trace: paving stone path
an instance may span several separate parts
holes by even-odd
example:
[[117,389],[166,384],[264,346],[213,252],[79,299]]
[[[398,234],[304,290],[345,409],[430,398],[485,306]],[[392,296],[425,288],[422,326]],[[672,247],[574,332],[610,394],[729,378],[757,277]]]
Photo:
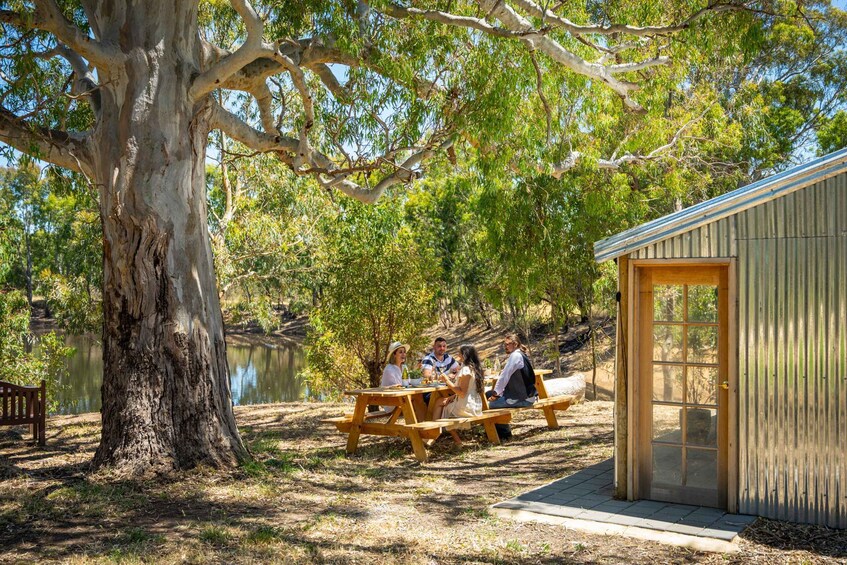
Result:
[[643,500],[631,502],[613,499],[613,461],[610,459],[581,470],[575,474],[503,502],[494,505],[495,508],[518,510],[559,517],[607,523],[730,541],[755,520],[755,516],[730,514],[715,508]]

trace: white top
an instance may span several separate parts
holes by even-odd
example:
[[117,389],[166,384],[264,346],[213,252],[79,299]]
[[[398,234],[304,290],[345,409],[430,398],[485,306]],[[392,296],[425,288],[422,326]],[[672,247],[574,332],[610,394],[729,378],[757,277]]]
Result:
[[524,363],[520,348],[516,348],[508,357],[507,362],[500,375],[495,385],[494,390],[498,396],[502,396],[505,389],[512,375],[517,371],[524,368]]
[[380,385],[384,387],[393,386],[402,384],[402,368],[394,364],[388,363],[383,372]]
[[457,399],[445,407],[441,417],[448,418],[469,417],[482,415],[482,402],[476,387],[475,379],[470,367],[463,366],[459,374],[459,379],[463,378],[466,374],[470,379],[467,393],[463,396],[457,394]]

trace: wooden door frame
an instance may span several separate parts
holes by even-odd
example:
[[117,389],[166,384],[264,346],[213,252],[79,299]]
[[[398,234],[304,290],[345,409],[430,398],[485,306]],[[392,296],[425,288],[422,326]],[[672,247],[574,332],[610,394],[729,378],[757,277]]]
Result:
[[626,453],[626,491],[628,500],[640,499],[638,470],[640,462],[637,446],[640,435],[638,412],[640,393],[639,362],[636,356],[637,329],[639,310],[638,302],[639,283],[636,270],[645,267],[673,267],[719,266],[727,268],[727,336],[726,361],[729,386],[727,402],[727,442],[726,510],[736,514],[738,507],[738,388],[737,279],[736,258],[656,259],[630,259],[625,261],[626,277],[626,328],[622,328],[628,337],[625,346],[626,363],[625,367],[627,391],[626,398]]

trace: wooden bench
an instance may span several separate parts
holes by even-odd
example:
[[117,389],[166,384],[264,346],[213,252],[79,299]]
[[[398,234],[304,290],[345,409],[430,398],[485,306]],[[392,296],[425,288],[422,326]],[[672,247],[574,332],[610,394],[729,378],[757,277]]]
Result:
[[[393,416],[400,411],[395,408],[388,410],[381,410],[373,412],[367,412],[364,416],[364,420],[368,420],[388,416]],[[340,422],[352,422],[354,415],[353,413],[347,413],[339,417],[328,418],[320,420],[320,422],[334,424]],[[396,420],[395,416],[394,420]]]
[[457,429],[470,429],[472,424],[481,424],[485,427],[486,434],[490,442],[498,445],[501,443],[498,435],[496,431],[495,424],[507,424],[511,421],[512,413],[510,409],[488,409],[478,416],[453,418],[447,418],[419,423],[410,425],[409,427],[421,429],[421,430],[439,428],[439,434],[443,431],[449,432],[457,443],[462,444],[455,432]]
[[[549,428],[553,430],[560,428],[555,411],[566,411],[570,406],[579,402],[579,397],[572,395],[549,396],[542,376],[550,371],[536,371],[535,383],[539,398],[535,403],[529,406],[513,407],[504,409],[507,410],[516,411],[534,409],[539,409],[543,411]],[[484,411],[489,411],[487,398],[483,397],[483,407]]]
[[42,380],[40,386],[27,386],[15,385],[11,383],[0,381],[0,425],[13,426],[30,425],[33,435],[33,439],[43,446],[45,442],[46,414],[46,383]]

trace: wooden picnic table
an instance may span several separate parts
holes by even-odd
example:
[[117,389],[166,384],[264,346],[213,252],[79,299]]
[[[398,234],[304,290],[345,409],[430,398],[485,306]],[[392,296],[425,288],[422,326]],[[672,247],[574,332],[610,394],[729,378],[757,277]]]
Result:
[[[354,412],[349,420],[335,423],[340,431],[348,433],[346,453],[351,454],[356,451],[360,434],[366,434],[401,437],[406,437],[411,441],[414,452],[419,461],[425,461],[427,457],[423,440],[428,439],[435,439],[441,434],[442,426],[415,426],[432,419],[433,409],[438,398],[452,392],[445,386],[433,385],[411,387],[382,387],[348,390],[343,394],[356,397]],[[387,422],[367,421],[369,405],[374,405],[394,407]],[[424,400],[425,393],[431,393],[428,405]],[[398,423],[399,416],[403,416],[403,423]]]
[[[548,396],[544,382],[543,377],[553,373],[552,369],[535,369],[534,371],[536,388],[540,399],[548,398]],[[484,376],[484,378],[488,383],[493,385],[499,379],[499,373],[493,373]]]
[[[511,422],[512,412],[523,408],[488,409],[487,399],[483,396],[483,414],[479,417],[432,420],[433,410],[438,399],[453,393],[444,384],[415,386],[404,388],[399,386],[346,390],[343,394],[356,397],[354,413],[322,421],[334,424],[339,432],[348,434],[346,449],[347,454],[355,453],[361,435],[371,435],[405,437],[410,440],[416,458],[423,463],[428,459],[424,441],[437,439],[444,431],[449,432],[457,443],[461,443],[456,433],[457,429],[469,427],[473,422],[484,425],[489,441],[495,444],[501,443],[494,424],[505,424]],[[536,369],[535,373],[539,399],[531,408],[543,409],[550,429],[555,429],[559,427],[554,411],[567,409],[576,399],[572,397],[549,397],[542,377],[553,372],[548,369]],[[389,408],[376,412],[369,412],[368,407],[375,405]],[[426,393],[432,393],[428,403],[423,400]],[[485,378],[490,381],[496,380],[497,374]]]
[[[355,453],[360,435],[367,434],[384,436],[405,437],[410,440],[416,458],[423,463],[427,458],[424,440],[436,440],[444,430],[450,432],[456,442],[461,444],[455,429],[468,427],[473,423],[480,423],[484,425],[489,440],[496,444],[500,443],[494,424],[511,422],[511,411],[507,409],[490,411],[477,417],[431,420],[436,400],[453,393],[448,387],[443,385],[425,385],[413,387],[382,387],[344,391],[344,394],[356,397],[354,413],[323,421],[335,425],[340,432],[348,434],[346,449],[347,454]],[[389,411],[367,412],[370,405],[389,407]],[[425,393],[431,393],[428,405],[424,400]],[[377,420],[388,415],[388,421]],[[400,415],[404,420],[399,423]]]

